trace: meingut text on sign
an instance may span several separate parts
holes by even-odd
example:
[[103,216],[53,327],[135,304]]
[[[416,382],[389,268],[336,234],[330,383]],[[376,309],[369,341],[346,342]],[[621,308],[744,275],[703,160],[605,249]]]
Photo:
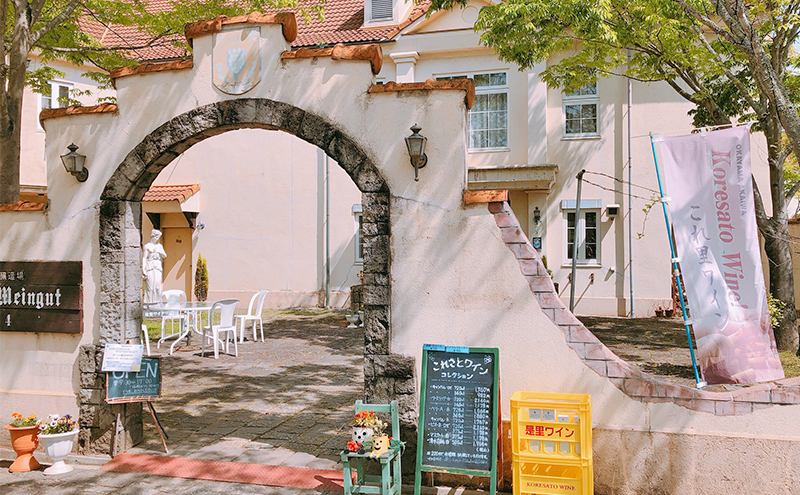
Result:
[[66,333],[80,334],[82,330],[82,263],[78,261],[34,261],[32,262],[0,262],[0,331],[21,332]]

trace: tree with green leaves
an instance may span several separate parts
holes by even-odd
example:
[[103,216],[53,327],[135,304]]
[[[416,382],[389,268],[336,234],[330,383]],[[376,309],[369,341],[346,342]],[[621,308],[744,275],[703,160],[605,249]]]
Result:
[[[607,0],[592,3],[581,0],[508,0],[482,9],[474,28],[481,33],[482,43],[494,49],[501,59],[518,64],[523,70],[543,61],[550,61],[541,77],[550,86],[572,92],[603,77],[617,75],[645,82],[664,82],[682,97],[696,106],[692,114],[696,126],[728,125],[738,121],[755,121],[754,130],[763,132],[767,140],[770,190],[766,199],[754,181],[754,190],[757,222],[769,261],[770,293],[787,307],[775,332],[778,348],[784,350],[798,350],[798,339],[791,253],[791,244],[800,241],[791,237],[788,230],[788,204],[800,189],[800,178],[793,176],[788,184],[784,166],[794,151],[800,149],[800,117],[796,106],[800,97],[800,58],[793,47],[800,31],[800,2],[792,0]],[[432,9],[449,9],[468,0],[433,0]],[[768,216],[765,201],[769,201],[772,215]]]
[[[220,15],[234,16],[257,11],[273,11],[284,8],[296,10],[301,15],[320,14],[324,0],[239,0],[232,2],[225,0],[178,0],[151,2],[142,0],[0,0],[0,26],[4,28],[0,54],[0,203],[18,202],[22,102],[25,86],[31,86],[35,92],[50,94],[48,81],[62,74],[47,64],[58,59],[80,66],[87,65],[96,67],[98,71],[90,71],[87,75],[97,81],[107,81],[110,69],[136,63],[137,52],[160,45],[176,47],[175,53],[189,52],[189,47],[182,36],[185,23],[216,17]],[[33,54],[44,63],[37,70],[29,70],[30,58]],[[90,33],[110,33],[111,42],[102,43]]]

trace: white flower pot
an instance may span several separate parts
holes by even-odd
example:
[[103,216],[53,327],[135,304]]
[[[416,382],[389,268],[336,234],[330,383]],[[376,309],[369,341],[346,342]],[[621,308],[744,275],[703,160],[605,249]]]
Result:
[[353,426],[352,440],[358,443],[371,442],[373,437],[374,432],[372,428]]
[[42,445],[46,453],[53,461],[53,465],[44,470],[43,474],[48,475],[53,475],[66,473],[72,471],[73,468],[65,463],[64,459],[71,453],[74,441],[80,429],[76,428],[68,432],[56,434],[39,434],[40,445]]
[[349,324],[346,328],[359,328],[356,324],[359,320],[360,319],[358,314],[346,314],[345,317]]

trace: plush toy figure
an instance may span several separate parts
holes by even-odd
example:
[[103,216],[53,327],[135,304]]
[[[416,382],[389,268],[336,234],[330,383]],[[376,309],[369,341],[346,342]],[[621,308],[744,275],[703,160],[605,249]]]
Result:
[[390,443],[390,438],[386,435],[382,435],[380,436],[374,436],[372,440],[373,449],[370,455],[371,458],[376,458],[389,451]]

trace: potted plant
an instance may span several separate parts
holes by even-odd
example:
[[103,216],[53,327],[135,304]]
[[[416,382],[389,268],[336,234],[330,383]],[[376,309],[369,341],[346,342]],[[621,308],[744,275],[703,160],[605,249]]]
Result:
[[64,459],[71,453],[74,440],[78,433],[77,422],[73,420],[69,414],[60,417],[55,414],[48,415],[47,422],[40,424],[40,429],[39,438],[44,448],[47,455],[54,461],[52,466],[44,470],[44,474],[49,475],[62,474],[72,471],[73,468],[65,463]]
[[672,317],[674,314],[674,309],[672,308],[667,308],[664,310],[666,318],[667,317]]
[[353,417],[353,424],[352,441],[357,444],[361,444],[365,442],[371,442],[374,434],[373,426],[377,420],[377,417],[374,411],[361,411]]
[[4,427],[10,432],[13,451],[18,455],[16,459],[9,468],[9,472],[25,472],[36,469],[40,466],[39,462],[34,458],[33,453],[38,445],[39,421],[35,415],[30,415],[24,418],[20,413],[12,413],[12,421]]
[[663,317],[664,315],[664,310],[662,307],[658,307],[655,311],[656,317]]

